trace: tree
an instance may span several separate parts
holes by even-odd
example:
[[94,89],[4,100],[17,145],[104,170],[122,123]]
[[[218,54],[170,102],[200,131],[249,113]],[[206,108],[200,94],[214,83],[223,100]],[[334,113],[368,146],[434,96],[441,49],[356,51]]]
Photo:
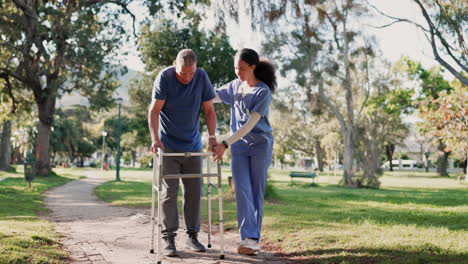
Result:
[[148,128],[147,117],[148,107],[151,102],[151,97],[154,79],[155,79],[157,74],[163,67],[158,67],[152,71],[148,73],[142,73],[137,76],[137,78],[130,80],[128,91],[129,94],[130,108],[129,110],[132,116],[132,119],[130,125],[130,130],[134,132],[135,138],[135,142],[136,146],[150,146],[151,142],[151,138],[149,134]]
[[340,158],[339,157],[339,153],[342,152],[342,141],[341,136],[339,132],[338,124],[336,124],[337,129],[335,130],[338,132],[333,132],[329,133],[326,135],[321,139],[321,144],[324,148],[325,149],[326,157],[329,168],[330,170],[331,168],[331,164],[334,164],[334,168],[338,168]]
[[[12,134],[15,127],[15,123],[24,123],[25,119],[29,118],[28,115],[32,112],[31,105],[27,102],[32,100],[32,94],[27,92],[18,92],[23,84],[12,78],[7,74],[0,72],[0,131],[1,135],[0,140],[0,170],[6,170],[10,169],[13,148],[11,140]],[[0,54],[3,54],[0,58],[0,68],[5,68],[13,64],[14,56],[11,54],[17,54],[18,51],[11,51],[0,45]]]
[[290,133],[289,132],[290,124],[292,124],[291,115],[287,108],[282,106],[280,103],[278,106],[274,107],[270,114],[270,119],[273,132],[273,135],[275,139],[275,143],[273,146],[273,154],[275,161],[278,160],[280,161],[281,167],[286,163],[286,155],[291,155],[293,152],[292,148],[288,142]]
[[[407,136],[408,132],[406,125],[402,123],[401,114],[407,112],[411,107],[411,102],[412,90],[396,89],[380,84],[375,83],[376,86],[382,86],[369,99],[366,105],[360,124],[359,133],[362,143],[358,149],[358,153],[362,156],[360,166],[363,172],[363,176],[357,179],[359,185],[377,187],[381,184],[376,176],[382,175],[381,162],[381,157],[385,146],[391,146],[401,141]],[[377,81],[386,82],[389,78],[386,77]],[[390,167],[391,165],[392,156],[390,156]]]
[[467,121],[468,111],[466,89],[459,83],[450,95],[447,91],[441,91],[437,99],[427,99],[422,102],[419,109],[420,116],[426,120],[419,125],[431,135],[439,138],[446,148],[446,153],[448,151],[457,153],[457,156],[466,160],[468,157],[468,143],[466,140],[468,137],[468,119]]
[[[49,170],[49,144],[51,128],[54,120],[56,98],[65,93],[75,91],[89,98],[93,108],[102,108],[107,109],[113,106],[113,100],[110,96],[117,86],[114,78],[119,72],[116,62],[118,63],[117,50],[130,36],[126,31],[125,20],[120,18],[124,15],[130,15],[133,19],[133,33],[135,33],[135,16],[130,11],[128,6],[132,1],[126,0],[48,1],[16,0],[1,2],[0,15],[0,48],[10,51],[12,63],[4,67],[0,67],[0,75],[6,75],[22,83],[25,89],[33,92],[39,119],[37,131],[36,156],[36,169],[38,175],[47,175]],[[161,1],[155,0],[144,0],[143,4],[149,9],[151,15],[155,15],[165,6],[176,15],[180,14],[190,3],[199,1],[195,0],[180,1],[174,0]]]
[[10,167],[11,159],[11,139],[10,141],[11,135],[11,121],[5,121],[2,128],[1,132],[0,149],[0,170],[8,170],[12,167]]
[[[131,131],[133,132],[128,132],[122,135],[121,146],[122,144],[122,151],[125,152],[129,153],[133,167],[135,167],[137,148],[138,147],[137,140],[138,140],[137,131]],[[147,146],[150,144],[146,145]]]
[[[127,13],[128,1],[32,1],[16,0],[3,2],[0,11],[0,30],[2,34],[0,41],[0,46],[4,49],[12,51],[12,63],[0,68],[0,74],[13,78],[23,85],[22,89],[26,89],[33,92],[39,120],[36,148],[36,172],[40,175],[47,175],[49,170],[49,144],[51,128],[53,124],[56,101],[57,97],[67,92],[75,91],[90,98],[100,98],[98,107],[110,107],[112,100],[111,93],[117,87],[113,77],[118,73],[113,70],[108,55],[115,55],[116,49],[126,40],[122,36],[125,31],[123,21],[118,19],[121,13]],[[117,9],[108,7],[111,5],[121,7]],[[14,53],[21,50],[21,54]]]
[[84,158],[89,157],[97,150],[97,145],[93,142],[94,140],[89,130],[85,126],[85,122],[90,120],[89,112],[82,106],[78,106],[64,111],[60,109],[56,112],[57,117],[56,118],[51,135],[50,148],[52,155],[52,160],[54,160],[57,153],[67,157],[70,162],[79,162],[81,167]]
[[[119,119],[117,115],[113,115],[113,116],[109,118],[104,121],[103,128],[101,131],[103,130],[107,132],[108,133],[106,139],[107,148],[112,152],[116,151],[117,143],[117,136],[119,124]],[[123,135],[131,131],[131,123],[133,122],[131,118],[124,112],[128,111],[124,107],[122,113],[120,120],[121,124],[120,135]]]
[[430,161],[429,159],[433,146],[432,141],[433,143],[434,139],[432,136],[426,134],[426,135],[418,133],[419,134],[415,137],[415,141],[417,144],[419,149],[419,153],[420,159],[424,161],[424,167],[426,172],[429,172]]
[[[344,143],[344,175],[343,182],[345,186],[358,187],[353,179],[354,175],[354,161],[356,152],[357,126],[363,103],[356,100],[355,95],[357,87],[353,84],[354,79],[353,72],[355,65],[353,58],[371,54],[371,49],[362,39],[358,40],[362,34],[359,27],[350,25],[350,19],[364,15],[365,9],[360,1],[347,1],[339,3],[330,1],[319,1],[279,1],[280,3],[273,1],[251,1],[251,6],[255,7],[257,11],[253,10],[254,21],[259,23],[266,15],[270,24],[266,26],[274,31],[280,28],[281,23],[288,23],[288,32],[282,34],[286,36],[272,41],[284,47],[276,53],[287,57],[289,69],[296,72],[296,82],[301,83],[308,89],[315,89],[319,99],[334,115],[338,120]],[[313,95],[312,91],[306,95]],[[286,22],[291,20],[295,23]],[[293,45],[287,44],[291,41]]]
[[433,54],[437,62],[451,73],[464,85],[468,86],[468,47],[465,42],[466,29],[468,26],[468,12],[466,12],[466,2],[462,0],[413,0],[420,10],[426,22],[426,25],[422,25],[410,19],[404,18],[400,18],[388,15],[380,11],[374,6],[370,5],[380,14],[391,20],[391,22],[379,28],[387,27],[396,23],[403,22],[413,24],[425,34],[426,38],[431,45]]
[[[401,68],[409,74],[409,77],[419,82],[420,88],[417,92],[418,99],[414,102],[418,106],[420,102],[437,100],[441,92],[445,91],[446,93],[450,93],[453,89],[449,82],[445,80],[442,74],[444,70],[439,67],[433,67],[428,70],[422,67],[420,63],[415,62],[407,58],[402,58],[399,63],[403,63],[407,66]],[[448,164],[448,158],[450,154],[443,141],[440,137],[435,137],[437,144],[437,148],[440,154],[437,163],[437,170],[440,176],[448,176],[447,170]],[[437,105],[433,105],[429,103],[428,107],[434,111],[437,111],[438,107]],[[431,130],[420,126],[422,133],[427,133]]]

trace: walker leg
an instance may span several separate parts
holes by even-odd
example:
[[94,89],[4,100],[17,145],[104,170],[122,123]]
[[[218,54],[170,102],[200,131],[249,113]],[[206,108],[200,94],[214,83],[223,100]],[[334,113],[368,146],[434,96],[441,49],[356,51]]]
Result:
[[155,190],[156,176],[156,172],[157,170],[155,165],[157,156],[155,155],[153,155],[153,170],[152,187],[152,191],[151,210],[151,240],[150,253],[153,254],[154,252],[154,237],[155,213]]
[[219,162],[218,164],[218,190],[219,210],[219,222],[220,242],[220,259],[224,259],[224,228],[223,221],[224,223],[223,216],[223,209],[222,192],[221,173],[221,168]]
[[[211,248],[211,233],[212,229],[211,224],[212,221],[211,216],[211,182],[210,177],[207,177],[207,188],[208,198],[207,202],[208,220],[208,242],[207,247],[210,248]],[[208,157],[206,158],[207,162],[207,173],[210,173],[210,157]]]
[[161,214],[162,210],[161,199],[162,184],[163,168],[163,159],[161,154],[159,157],[158,163],[159,167],[158,182],[158,204],[157,225],[157,237],[158,235],[157,244],[157,263],[160,264],[161,262],[161,247],[162,249],[161,236]]

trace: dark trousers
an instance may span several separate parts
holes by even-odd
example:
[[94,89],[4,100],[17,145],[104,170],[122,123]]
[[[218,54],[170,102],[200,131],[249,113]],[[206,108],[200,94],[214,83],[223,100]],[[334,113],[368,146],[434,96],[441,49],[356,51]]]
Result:
[[[187,234],[197,234],[200,229],[200,203],[202,180],[201,178],[187,178],[183,179],[163,179],[162,182],[162,230],[161,230],[163,237],[175,237],[179,226],[178,213],[178,206],[177,199],[179,188],[179,182],[182,181],[183,187],[183,212]],[[201,157],[163,157],[163,174],[184,174],[201,173]],[[178,152],[171,149],[165,148],[165,152],[170,153]]]

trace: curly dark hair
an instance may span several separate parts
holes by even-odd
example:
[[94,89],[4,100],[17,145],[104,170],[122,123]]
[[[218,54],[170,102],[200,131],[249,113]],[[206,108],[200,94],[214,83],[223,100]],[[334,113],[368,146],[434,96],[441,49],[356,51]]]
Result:
[[275,71],[275,67],[273,63],[266,59],[260,59],[258,53],[252,49],[244,48],[236,53],[236,57],[244,61],[251,66],[252,65],[256,65],[254,72],[255,77],[266,84],[267,84],[271,92],[274,92],[277,86],[276,76]]

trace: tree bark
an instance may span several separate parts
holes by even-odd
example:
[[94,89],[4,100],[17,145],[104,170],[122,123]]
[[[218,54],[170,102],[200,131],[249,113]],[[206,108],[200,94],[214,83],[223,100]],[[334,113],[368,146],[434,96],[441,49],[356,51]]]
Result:
[[465,158],[465,181],[468,182],[468,153]]
[[51,94],[42,101],[38,101],[36,97],[39,115],[38,134],[36,144],[36,158],[35,171],[36,175],[41,176],[47,176],[50,170],[50,154],[49,156],[50,137],[51,129],[53,121],[53,116],[55,112],[56,93]]
[[133,151],[132,149],[131,153],[132,159],[132,167],[135,167],[136,159],[136,151]]
[[344,141],[344,153],[343,158],[344,176],[344,184],[349,187],[353,187],[354,185],[353,181],[352,179],[354,175],[353,168],[354,146],[353,142],[352,141],[352,134],[349,128],[346,128],[344,134],[345,134]]
[[51,126],[44,123],[40,121],[38,125],[38,134],[36,144],[36,161],[35,166],[36,170],[35,171],[37,175],[42,176],[47,176],[49,172],[50,168],[49,151],[49,142],[50,138]]
[[320,140],[319,138],[315,138],[315,153],[317,158],[318,164],[318,168],[320,172],[323,172],[324,160],[323,162],[324,157],[324,153],[323,149],[320,144]]
[[444,177],[448,176],[447,168],[448,166],[448,156],[449,156],[451,152],[446,152],[445,149],[445,145],[440,139],[439,141],[438,150],[441,152],[439,157],[438,159],[438,163],[437,172],[438,172],[440,176]]
[[0,151],[0,170],[10,170],[11,168],[11,154],[12,150],[11,141],[11,121],[8,120],[3,123],[3,125],[1,138]]
[[371,136],[367,135],[363,135],[362,141],[364,144],[365,150],[363,154],[363,159],[361,165],[362,170],[363,168],[363,177],[361,178],[359,177],[354,181],[357,187],[367,187],[376,188],[380,187],[380,182],[377,177],[382,174],[382,170],[380,166],[381,147],[379,145],[379,140],[373,140]]
[[424,154],[425,158],[425,169],[426,173],[429,172],[429,158],[430,154],[429,152],[425,152]]
[[386,154],[387,158],[389,161],[390,167],[390,171],[393,171],[393,156],[395,148],[395,145],[390,143],[386,145]]
[[349,59],[349,43],[348,34],[346,26],[346,14],[343,23],[342,21],[343,29],[343,36],[344,42],[343,49],[343,56],[345,72],[345,78],[343,84],[345,95],[346,101],[347,117],[344,141],[345,148],[344,155],[344,184],[349,187],[355,187],[352,179],[354,175],[353,169],[354,147],[354,117],[353,96],[352,91],[350,70]]

